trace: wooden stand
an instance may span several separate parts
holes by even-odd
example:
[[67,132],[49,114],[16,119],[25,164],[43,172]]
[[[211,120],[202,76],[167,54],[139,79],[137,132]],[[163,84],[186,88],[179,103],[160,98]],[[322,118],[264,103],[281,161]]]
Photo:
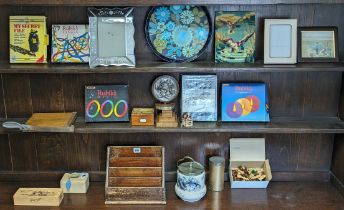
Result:
[[175,128],[173,127],[178,127],[178,119],[174,111],[174,104],[163,104],[157,103],[156,106],[157,116],[156,123],[156,127],[170,127]]

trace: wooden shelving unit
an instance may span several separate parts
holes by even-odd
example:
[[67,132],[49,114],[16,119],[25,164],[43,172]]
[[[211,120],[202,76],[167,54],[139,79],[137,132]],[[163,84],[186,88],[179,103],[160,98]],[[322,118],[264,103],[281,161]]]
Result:
[[92,6],[96,5],[105,6],[113,5],[122,6],[134,5],[135,6],[146,6],[169,5],[183,4],[204,5],[217,5],[221,4],[232,5],[261,5],[265,4],[269,5],[282,4],[343,4],[344,2],[343,0],[305,0],[301,1],[295,0],[211,0],[172,0],[165,2],[158,0],[144,0],[140,1],[132,0],[123,1],[119,0],[82,0],[84,1],[76,0],[50,0],[46,1],[42,0],[32,0],[28,1],[24,0],[14,0],[10,2],[6,0],[1,0],[0,5],[41,5],[45,6],[52,5],[54,6],[59,5],[78,6],[76,5],[88,6]]
[[[234,209],[278,209],[282,207],[286,208],[301,209],[340,209],[344,204],[344,199],[336,189],[328,183],[300,182],[273,182],[268,189],[252,189],[248,191],[241,189],[231,190],[226,182],[225,189],[221,192],[208,192],[204,199],[195,203],[188,203],[178,199],[174,192],[174,182],[167,183],[166,197],[168,201],[166,205],[148,205],[142,206],[134,205],[104,205],[104,182],[97,183],[91,183],[89,190],[87,194],[66,194],[60,207],[55,209],[71,210],[78,209],[92,210],[99,209],[141,209],[145,210],[154,209]],[[12,199],[11,195],[21,186],[32,187],[42,186],[49,187],[54,187],[58,186],[58,182],[19,183],[21,182],[6,182],[0,184],[0,197],[1,201],[0,206],[1,209],[7,209],[12,203]],[[38,208],[30,207],[25,207],[29,210]]]
[[[103,134],[112,133],[253,133],[257,134],[272,133],[303,133],[336,134],[344,133],[344,122],[337,118],[326,118],[322,117],[305,119],[279,118],[272,118],[270,122],[265,123],[257,122],[238,123],[214,122],[194,122],[194,126],[191,128],[159,128],[152,126],[133,126],[129,123],[123,123],[119,122],[115,123],[85,123],[84,117],[78,117],[75,123],[75,129],[74,133],[105,133]],[[23,123],[28,119],[22,118],[12,118],[8,119],[0,119],[1,124],[6,121],[13,121]],[[20,129],[11,129],[1,128],[0,133],[21,133]]]
[[344,63],[330,63],[306,64],[308,63],[291,65],[264,65],[262,61],[258,61],[253,64],[220,64],[212,62],[203,61],[199,62],[185,63],[180,64],[176,63],[168,63],[160,61],[147,62],[143,61],[138,61],[138,64],[134,67],[101,67],[90,69],[87,64],[45,64],[41,65],[29,64],[16,64],[0,63],[0,73],[6,74],[10,73],[23,74],[35,74],[39,73],[48,74],[54,74],[58,73],[65,74],[81,74],[104,73],[200,73],[198,72],[207,73],[225,73],[248,72],[262,73],[285,72],[344,72]]
[[[224,192],[218,193],[210,193],[200,202],[193,204],[183,202],[176,197],[173,190],[174,183],[167,182],[167,209],[193,208],[198,209],[223,207],[262,208],[278,209],[282,207],[305,208],[341,208],[344,203],[344,199],[339,192],[344,195],[344,120],[344,84],[343,79],[344,63],[303,63],[292,65],[264,65],[262,61],[263,57],[263,26],[264,18],[298,18],[298,26],[337,26],[339,30],[339,44],[340,60],[344,60],[344,24],[341,17],[344,12],[344,0],[173,0],[169,1],[155,0],[11,0],[0,0],[0,24],[8,27],[8,15],[47,15],[48,32],[51,28],[51,24],[87,24],[87,6],[134,6],[135,50],[137,64],[135,68],[119,67],[103,67],[91,69],[86,64],[76,65],[58,64],[32,65],[8,64],[8,29],[0,31],[0,123],[11,120],[23,123],[34,112],[78,112],[79,117],[76,122],[74,133],[32,133],[0,128],[0,209],[11,209],[13,192],[20,186],[55,186],[62,173],[66,171],[90,171],[92,181],[105,181],[105,154],[107,145],[123,146],[128,145],[157,145],[165,147],[165,173],[167,181],[175,181],[177,160],[186,155],[192,156],[207,167],[209,156],[218,155],[225,157],[227,168],[229,153],[228,139],[232,137],[266,137],[266,154],[270,161],[273,177],[270,187],[265,190],[230,190],[227,182]],[[153,107],[155,102],[150,92],[150,85],[155,78],[164,74],[173,75],[178,81],[181,74],[217,74],[219,86],[225,82],[265,82],[268,88],[271,122],[267,123],[197,123],[191,128],[175,128],[131,127],[130,123],[85,123],[82,117],[84,112],[84,86],[103,84],[129,84],[130,110],[134,107]],[[213,21],[215,11],[255,11],[257,24],[256,51],[257,61],[253,64],[214,64],[214,44],[212,40],[202,57],[193,62],[183,64],[167,63],[158,60],[146,44],[144,30],[145,18],[150,6],[178,4],[206,5]],[[92,182],[88,195],[67,195],[60,209],[103,209],[121,207],[132,208],[128,206],[104,206],[104,182]],[[140,209],[151,209],[155,206],[139,206]],[[177,113],[180,100],[176,99]],[[55,182],[34,182],[43,180]],[[290,181],[285,183],[277,181]]]

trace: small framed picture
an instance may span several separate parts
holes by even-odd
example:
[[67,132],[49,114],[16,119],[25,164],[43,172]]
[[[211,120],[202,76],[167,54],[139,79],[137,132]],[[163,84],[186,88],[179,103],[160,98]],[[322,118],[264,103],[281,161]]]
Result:
[[264,64],[295,64],[297,61],[297,19],[265,19],[264,40]]
[[338,49],[338,36],[337,27],[299,27],[298,32],[299,45],[298,46],[298,62],[339,62]]

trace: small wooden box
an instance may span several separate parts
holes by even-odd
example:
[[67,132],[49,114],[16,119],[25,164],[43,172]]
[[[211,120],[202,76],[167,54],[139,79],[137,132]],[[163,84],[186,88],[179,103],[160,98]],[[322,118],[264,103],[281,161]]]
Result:
[[65,173],[60,182],[60,186],[62,189],[64,194],[65,193],[87,193],[87,192],[89,185],[89,174],[87,173]]
[[132,126],[154,126],[154,109],[152,108],[134,108],[132,112],[131,118],[131,122]]
[[166,204],[164,169],[164,148],[160,146],[145,146],[139,147],[127,146],[109,146],[107,149],[107,166],[105,192],[105,204]]
[[61,188],[19,188],[13,197],[14,201],[14,205],[35,206],[59,206],[63,199],[63,193]]

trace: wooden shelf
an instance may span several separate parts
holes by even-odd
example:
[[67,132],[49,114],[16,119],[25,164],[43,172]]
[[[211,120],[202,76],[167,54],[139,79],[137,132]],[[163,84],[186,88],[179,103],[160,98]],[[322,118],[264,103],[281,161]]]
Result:
[[146,63],[141,61],[134,67],[100,67],[92,69],[86,64],[16,64],[0,63],[0,73],[27,73],[31,74],[44,73],[81,74],[104,73],[171,73],[175,72],[180,73],[194,73],[200,72],[204,73],[231,72],[344,72],[344,63],[303,63],[292,65],[264,65],[261,61],[253,64],[217,64],[213,62],[196,62],[177,64],[179,63],[154,62]]
[[53,6],[58,5],[62,6],[66,5],[71,6],[107,6],[111,5],[124,6],[145,6],[168,5],[184,4],[203,5],[214,5],[218,4],[237,5],[261,5],[268,4],[266,5],[287,4],[340,4],[344,3],[344,0],[280,0],[172,0],[164,2],[160,0],[128,0],[124,1],[120,0],[66,0],[13,0],[12,1],[6,0],[0,0],[0,5],[32,5]]
[[[300,119],[286,118],[275,118],[271,119],[271,122],[266,123],[256,122],[236,123],[194,122],[194,126],[191,128],[159,128],[151,126],[143,127],[132,127],[129,122],[127,123],[85,123],[84,118],[78,117],[75,123],[75,133],[344,133],[344,122],[336,118],[326,118],[324,117],[298,120]],[[0,133],[15,133],[22,132],[17,129],[9,129],[1,128]],[[15,119],[7,119],[7,121],[15,121],[23,123],[27,120],[23,118],[17,118]],[[6,119],[1,119],[1,125]]]
[[[200,201],[193,203],[184,202],[175,195],[174,188],[175,182],[166,182],[166,189],[167,205],[104,205],[104,182],[91,182],[90,187],[87,194],[65,194],[60,207],[54,207],[54,209],[62,209],[66,210],[79,209],[134,209],[145,209],[149,210],[154,209],[227,209],[279,209],[283,208],[304,209],[341,209],[344,204],[344,199],[336,189],[327,182],[271,182],[267,189],[231,189],[226,181],[224,190],[220,192],[214,192],[208,191],[205,197]],[[19,187],[59,187],[59,182],[0,182],[0,209],[13,209],[13,195]],[[38,208],[36,207],[24,207],[29,210]]]

